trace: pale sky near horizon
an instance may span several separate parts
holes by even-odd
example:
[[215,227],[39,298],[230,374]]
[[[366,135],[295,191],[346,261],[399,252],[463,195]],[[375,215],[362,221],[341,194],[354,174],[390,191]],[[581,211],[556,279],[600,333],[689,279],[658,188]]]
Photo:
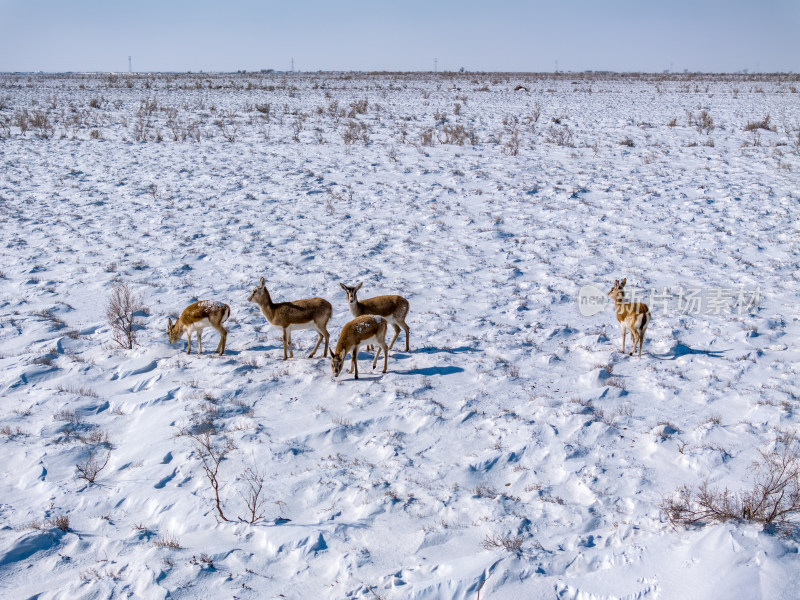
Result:
[[290,70],[293,58],[295,70],[422,71],[438,70],[497,71],[549,71],[558,70],[664,71],[800,71],[800,0],[677,0],[670,2],[635,0],[492,1],[440,0],[391,2],[355,0],[332,1],[176,0],[103,1],[93,0],[0,0],[0,72],[127,71],[130,55],[134,71],[225,71],[271,69]]

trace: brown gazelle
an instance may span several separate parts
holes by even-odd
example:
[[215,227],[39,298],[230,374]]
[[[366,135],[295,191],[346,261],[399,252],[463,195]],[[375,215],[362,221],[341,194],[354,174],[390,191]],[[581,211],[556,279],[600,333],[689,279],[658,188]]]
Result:
[[360,282],[353,288],[340,283],[347,295],[347,300],[351,314],[355,317],[363,315],[375,315],[382,316],[394,329],[394,335],[388,347],[392,348],[400,332],[401,326],[405,333],[405,351],[409,352],[409,328],[404,320],[410,307],[406,299],[398,295],[386,295],[374,297],[361,301],[357,300],[357,293],[364,282]]
[[331,365],[334,377],[338,377],[342,369],[347,353],[351,353],[351,367],[349,373],[355,372],[354,378],[358,380],[358,373],[357,358],[359,346],[363,344],[376,344],[378,348],[375,354],[372,366],[374,370],[381,352],[384,352],[384,360],[383,373],[387,372],[388,350],[385,340],[387,328],[387,320],[379,316],[364,315],[355,318],[346,324],[343,328],[335,350],[332,352]]
[[283,335],[284,360],[287,360],[287,347],[289,357],[293,357],[291,337],[291,331],[305,329],[313,329],[317,332],[319,337],[309,357],[313,357],[323,339],[325,343],[323,357],[327,356],[329,347],[329,334],[326,327],[332,313],[332,306],[328,301],[318,297],[287,302],[273,303],[269,293],[265,286],[265,280],[262,276],[259,285],[255,287],[249,295],[248,300],[256,303],[267,320],[271,325],[282,329]]
[[624,302],[624,288],[626,284],[626,277],[621,282],[617,279],[607,295],[614,301],[616,317],[620,325],[622,336],[622,352],[625,353],[625,344],[627,331],[630,331],[633,339],[633,348],[630,353],[631,357],[639,344],[639,356],[641,356],[643,341],[646,330],[651,320],[651,314],[646,304],[641,303]]
[[173,325],[172,320],[168,317],[168,335],[170,344],[176,342],[186,331],[188,342],[187,354],[191,353],[191,341],[192,333],[197,332],[198,354],[202,354],[201,331],[207,327],[212,327],[220,333],[220,340],[216,350],[221,356],[224,352],[226,343],[227,331],[222,325],[230,316],[230,309],[228,305],[220,302],[208,300],[202,300],[189,305],[182,313],[179,319]]

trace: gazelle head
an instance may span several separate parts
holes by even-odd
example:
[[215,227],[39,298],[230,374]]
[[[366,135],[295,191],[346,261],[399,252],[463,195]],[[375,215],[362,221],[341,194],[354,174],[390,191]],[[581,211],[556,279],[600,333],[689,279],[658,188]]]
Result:
[[180,337],[182,333],[178,325],[179,321],[173,324],[172,320],[168,316],[168,333],[169,343],[172,344],[176,342]]
[[348,304],[352,305],[357,303],[357,293],[363,284],[363,282],[359,282],[356,286],[352,287],[347,286],[341,282],[340,285],[345,292],[346,292]]
[[341,372],[344,362],[344,357],[334,353],[331,359],[331,366],[334,377],[338,377]]
[[267,299],[267,292],[265,286],[265,281],[264,277],[260,277],[260,284],[253,288],[248,298],[248,301],[253,302],[260,303]]
[[608,292],[608,296],[614,301],[622,301],[624,297],[624,287],[626,284],[627,279],[625,278],[621,281],[615,280],[614,284],[611,290]]

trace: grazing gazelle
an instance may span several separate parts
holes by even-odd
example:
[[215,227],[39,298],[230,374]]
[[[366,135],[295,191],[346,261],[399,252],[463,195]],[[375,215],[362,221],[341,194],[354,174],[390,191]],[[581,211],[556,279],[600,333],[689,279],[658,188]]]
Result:
[[331,365],[334,376],[338,377],[342,369],[347,353],[351,353],[351,367],[349,373],[355,372],[354,378],[358,380],[358,373],[357,358],[359,346],[363,344],[377,344],[378,348],[375,354],[372,366],[374,370],[382,350],[384,354],[383,374],[387,372],[388,352],[385,340],[387,328],[387,320],[380,316],[364,315],[355,318],[346,324],[343,328],[335,350],[332,352]]
[[226,343],[227,330],[221,326],[230,317],[230,309],[228,305],[220,302],[208,300],[202,300],[189,305],[182,313],[179,319],[173,324],[171,318],[168,318],[168,335],[170,344],[176,342],[186,331],[188,342],[187,354],[191,353],[191,341],[192,333],[197,332],[198,354],[202,354],[201,333],[205,327],[212,327],[220,333],[220,340],[216,350],[221,356],[224,352]]
[[319,337],[309,357],[313,357],[323,339],[325,343],[323,357],[327,356],[329,347],[329,334],[326,327],[332,313],[332,305],[324,299],[318,297],[287,302],[273,303],[269,293],[265,286],[265,280],[262,276],[259,285],[255,287],[249,295],[248,300],[256,303],[267,320],[271,325],[282,329],[283,335],[284,360],[287,360],[287,346],[289,357],[293,357],[291,337],[291,331],[305,329],[313,329],[317,332]]
[[626,277],[621,282],[617,279],[607,295],[614,301],[616,317],[620,325],[622,336],[622,352],[625,353],[625,344],[627,331],[630,331],[633,339],[633,348],[630,353],[631,357],[635,351],[638,342],[639,346],[639,356],[641,356],[643,341],[646,330],[651,320],[651,314],[646,304],[641,303],[624,302],[624,287],[626,283]]
[[383,295],[359,301],[356,294],[364,282],[360,282],[355,287],[349,287],[340,282],[340,284],[346,293],[350,312],[355,318],[364,315],[376,315],[384,317],[388,323],[392,325],[395,333],[388,347],[392,348],[399,334],[401,326],[405,333],[405,351],[409,352],[409,328],[404,320],[409,310],[409,302],[400,295]]

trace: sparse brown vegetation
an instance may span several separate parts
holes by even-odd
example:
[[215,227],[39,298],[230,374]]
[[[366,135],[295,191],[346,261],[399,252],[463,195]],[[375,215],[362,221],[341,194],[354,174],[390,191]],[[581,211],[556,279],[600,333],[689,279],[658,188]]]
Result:
[[785,435],[776,440],[773,450],[759,452],[760,457],[753,467],[755,476],[752,486],[749,490],[733,492],[726,488],[722,490],[712,488],[708,482],[703,482],[695,492],[685,485],[674,496],[663,500],[661,507],[671,524],[684,526],[714,522],[725,522],[733,520],[751,521],[767,525],[785,523],[797,517],[800,512],[800,449],[797,436]]
[[524,540],[522,536],[502,535],[487,535],[481,544],[483,548],[489,550],[502,549],[515,554],[520,553],[522,549],[522,545]]
[[134,294],[126,283],[120,283],[113,288],[112,295],[106,310],[106,317],[111,328],[113,342],[122,348],[132,349],[137,342],[137,330],[141,326],[138,320],[138,314],[147,310],[139,297]]
[[90,448],[88,452],[88,458],[82,463],[76,464],[76,473],[79,478],[85,480],[90,484],[94,483],[99,474],[107,465],[112,451],[107,450],[102,461],[98,458],[98,451],[94,448]]
[[760,121],[752,121],[747,124],[744,128],[745,131],[755,131],[759,129],[775,132],[777,131],[777,128],[771,124],[771,117],[769,113]]

